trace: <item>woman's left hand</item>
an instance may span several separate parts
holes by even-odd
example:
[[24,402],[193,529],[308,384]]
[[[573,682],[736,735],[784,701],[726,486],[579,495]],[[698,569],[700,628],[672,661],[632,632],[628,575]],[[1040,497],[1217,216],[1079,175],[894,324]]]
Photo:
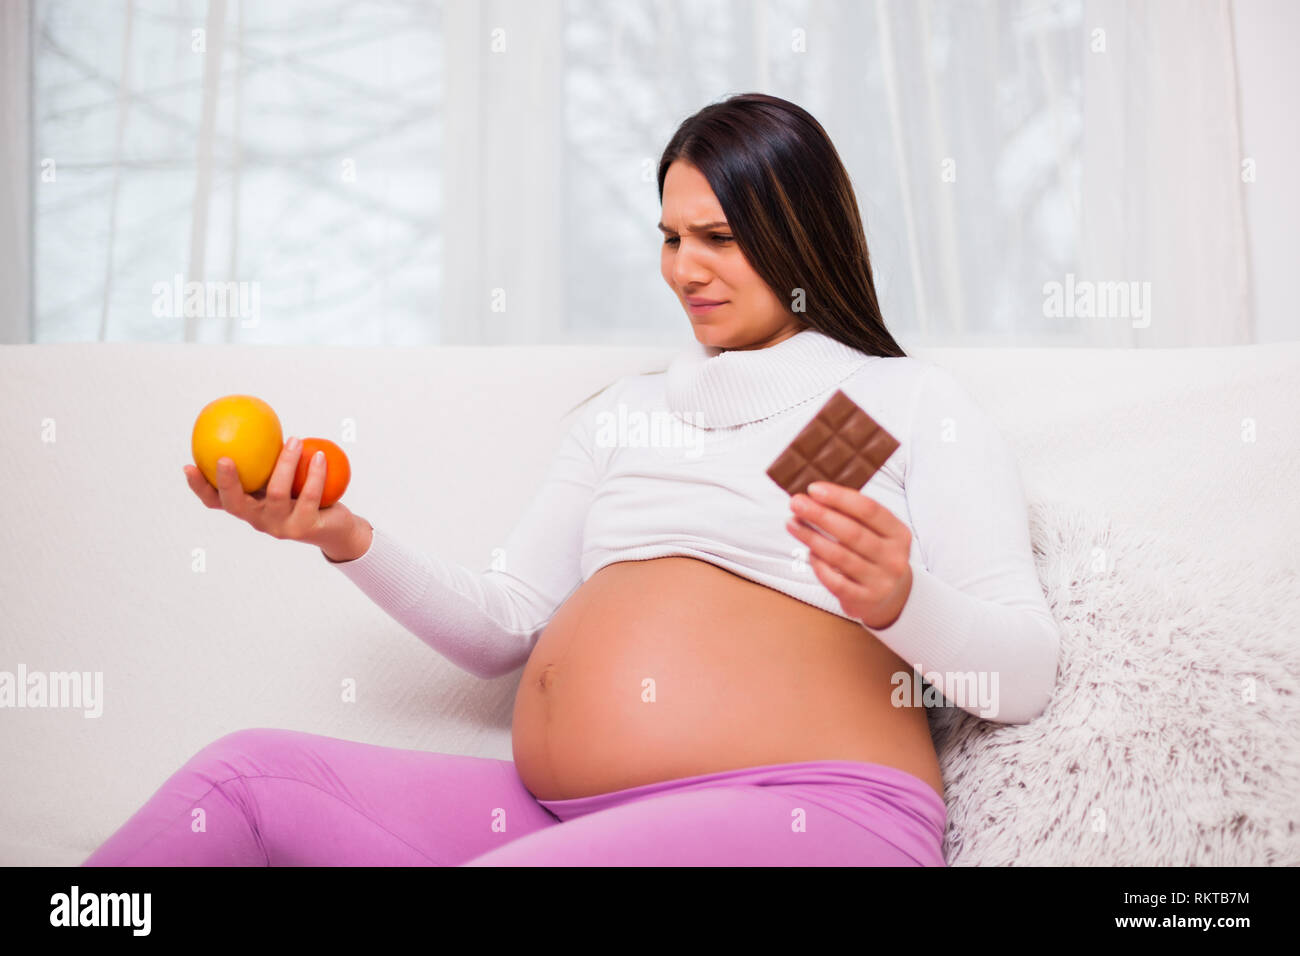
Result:
[[[810,495],[796,494],[789,499],[794,516],[787,524],[787,529],[810,549],[809,561],[818,578],[838,598],[845,613],[870,628],[885,628],[896,622],[910,594],[913,577],[909,560],[912,535],[908,527],[880,503],[847,486],[821,481],[810,486]],[[813,522],[815,529],[803,522]]]

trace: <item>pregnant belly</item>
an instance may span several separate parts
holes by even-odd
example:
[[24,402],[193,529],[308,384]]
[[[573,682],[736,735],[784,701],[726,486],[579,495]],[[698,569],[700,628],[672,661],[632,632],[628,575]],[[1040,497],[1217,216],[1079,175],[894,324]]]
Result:
[[922,779],[943,796],[942,778],[923,707],[893,707],[891,676],[912,669],[862,626],[698,559],[674,556],[611,564],[598,571],[565,602],[544,631],[525,666],[515,700],[512,731],[514,763],[526,787],[541,800],[571,799],[665,780],[751,766],[826,759],[852,760],[896,766]]

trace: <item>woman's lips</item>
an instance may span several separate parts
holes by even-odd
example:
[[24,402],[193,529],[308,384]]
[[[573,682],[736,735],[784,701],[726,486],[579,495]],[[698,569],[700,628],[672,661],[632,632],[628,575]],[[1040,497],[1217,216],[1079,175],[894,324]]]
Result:
[[701,314],[713,311],[728,303],[725,301],[721,302],[706,304],[695,304],[688,302],[688,308],[692,313]]

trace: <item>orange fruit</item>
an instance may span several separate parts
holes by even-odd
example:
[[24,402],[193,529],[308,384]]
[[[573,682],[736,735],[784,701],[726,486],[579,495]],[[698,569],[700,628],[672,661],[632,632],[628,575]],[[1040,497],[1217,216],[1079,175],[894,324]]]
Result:
[[327,508],[340,498],[346,489],[350,480],[350,464],[348,458],[338,445],[326,439],[305,436],[302,440],[301,452],[291,490],[291,497],[297,498],[305,486],[312,457],[318,450],[325,453],[326,474],[319,508]]
[[195,464],[214,488],[217,483],[216,466],[219,458],[228,457],[234,461],[240,483],[245,492],[252,493],[262,489],[268,482],[283,446],[283,437],[279,418],[269,404],[255,396],[236,394],[215,399],[201,410],[195,422],[192,434],[192,453]]

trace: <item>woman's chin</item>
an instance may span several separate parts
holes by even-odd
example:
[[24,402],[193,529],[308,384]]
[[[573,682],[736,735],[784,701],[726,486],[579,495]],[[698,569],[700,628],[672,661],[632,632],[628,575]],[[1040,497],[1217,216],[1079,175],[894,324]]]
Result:
[[733,347],[729,344],[734,337],[734,333],[730,332],[724,324],[716,322],[705,316],[691,316],[692,331],[698,343],[706,347],[725,348]]

